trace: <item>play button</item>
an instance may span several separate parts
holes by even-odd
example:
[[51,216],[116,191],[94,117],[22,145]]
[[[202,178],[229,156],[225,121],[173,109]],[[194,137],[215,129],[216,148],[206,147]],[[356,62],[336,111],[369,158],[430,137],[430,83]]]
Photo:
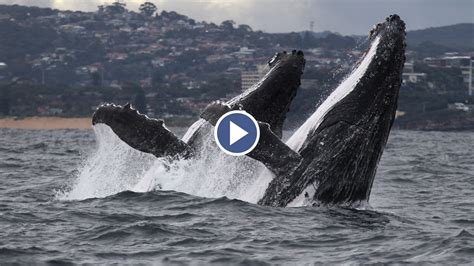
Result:
[[230,141],[229,145],[232,145],[239,140],[248,135],[248,132],[243,129],[231,121],[230,122]]
[[254,149],[258,142],[260,134],[258,124],[256,120],[251,115],[244,111],[232,111],[225,114],[217,121],[214,133],[216,142],[221,150],[228,154],[236,156],[245,155]]

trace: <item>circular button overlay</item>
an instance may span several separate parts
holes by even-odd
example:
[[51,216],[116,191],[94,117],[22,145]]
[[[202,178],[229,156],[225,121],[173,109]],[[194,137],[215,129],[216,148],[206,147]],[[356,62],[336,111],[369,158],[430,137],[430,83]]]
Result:
[[258,143],[260,136],[260,132],[258,124],[254,117],[245,111],[235,110],[237,111],[230,111],[219,118],[214,129],[214,136],[217,144],[221,150],[230,155],[237,156],[246,155],[254,149]]

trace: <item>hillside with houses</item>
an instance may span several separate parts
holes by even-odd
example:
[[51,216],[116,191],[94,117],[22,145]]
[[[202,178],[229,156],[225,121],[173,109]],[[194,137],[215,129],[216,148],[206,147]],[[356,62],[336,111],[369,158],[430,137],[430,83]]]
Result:
[[[218,24],[195,20],[172,11],[165,11],[151,3],[144,3],[138,11],[129,11],[124,3],[116,2],[109,5],[99,6],[95,12],[78,12],[12,5],[0,5],[0,111],[0,115],[21,117],[30,116],[64,116],[68,117],[89,116],[102,102],[133,103],[140,111],[153,116],[188,121],[195,119],[204,106],[212,100],[229,98],[241,92],[249,83],[265,74],[267,61],[277,52],[299,49],[304,51],[307,62],[301,88],[291,109],[290,117],[293,123],[298,123],[322,101],[349,71],[358,58],[364,53],[367,43],[363,38],[328,32],[316,33],[308,31],[276,34],[253,30],[250,25],[240,25],[230,20]],[[474,48],[469,44],[447,46],[450,42],[437,43],[430,32],[414,33],[416,40],[410,46],[410,31],[408,39],[407,63],[400,97],[399,126],[409,128],[421,119],[432,119],[430,113],[443,112],[443,117],[458,116],[472,116],[473,111],[472,82],[472,57]],[[466,25],[462,23],[462,30],[466,31]],[[422,36],[428,36],[425,43]]]

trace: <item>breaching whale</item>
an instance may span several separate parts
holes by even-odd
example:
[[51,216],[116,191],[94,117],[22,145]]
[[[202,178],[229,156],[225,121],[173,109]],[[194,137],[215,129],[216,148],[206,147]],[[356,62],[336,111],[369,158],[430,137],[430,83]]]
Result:
[[[215,102],[208,106],[201,115],[201,119],[192,126],[181,141],[173,135],[163,126],[163,121],[150,119],[127,107],[103,106],[94,114],[93,123],[106,123],[124,141],[134,148],[153,154],[158,157],[181,155],[185,157],[193,156],[200,142],[200,132],[210,130],[221,115],[231,110],[240,109],[246,110],[258,120],[261,131],[258,145],[248,156],[264,164],[272,173],[264,193],[259,196],[258,204],[273,206],[299,206],[303,204],[351,204],[368,201],[377,166],[386,144],[395,115],[405,56],[405,23],[396,15],[392,15],[382,23],[376,25],[369,35],[371,43],[368,50],[352,72],[315,112],[293,135],[285,144],[281,140],[281,127],[292,98],[300,82],[301,73],[304,62],[300,53],[276,56],[273,67],[264,79],[252,89],[226,103]],[[263,86],[266,82],[278,88],[273,90],[271,85]]]
[[371,46],[352,74],[340,85],[318,109],[293,135],[287,142],[288,146],[299,153],[302,159],[298,167],[284,175],[275,176],[259,203],[264,205],[285,206],[296,200],[306,200],[329,204],[354,203],[368,201],[378,164],[386,144],[396,113],[399,91],[402,81],[402,72],[405,60],[405,24],[398,15],[391,15],[384,22],[379,24],[370,32]]

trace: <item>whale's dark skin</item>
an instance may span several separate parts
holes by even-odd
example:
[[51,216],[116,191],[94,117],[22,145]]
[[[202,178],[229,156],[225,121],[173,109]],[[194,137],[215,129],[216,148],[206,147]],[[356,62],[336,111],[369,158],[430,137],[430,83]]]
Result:
[[401,77],[405,59],[405,23],[396,15],[392,15],[384,22],[377,25],[370,33],[370,39],[380,38],[376,53],[366,71],[353,90],[333,106],[331,110],[325,115],[321,124],[310,132],[298,152],[303,158],[296,169],[275,177],[258,203],[263,205],[278,206],[286,206],[293,200],[300,195],[310,186],[314,186],[316,192],[305,196],[317,204],[349,204],[368,201],[378,164],[388,138],[396,112],[399,91],[401,84]]
[[[294,51],[290,53],[277,53],[269,62],[270,70],[261,81],[241,94],[225,103],[230,110],[243,110],[254,116],[257,120],[268,124],[276,136],[281,137],[283,124],[291,103],[297,92],[305,64],[304,54],[300,51]],[[191,157],[199,147],[200,143],[199,136],[210,129],[204,122],[186,142],[179,139],[164,126],[163,120],[151,119],[141,114],[128,105],[122,106],[108,104],[100,106],[93,116],[92,121],[93,125],[102,123],[108,125],[120,139],[132,147],[143,152],[150,153],[158,157]]]

